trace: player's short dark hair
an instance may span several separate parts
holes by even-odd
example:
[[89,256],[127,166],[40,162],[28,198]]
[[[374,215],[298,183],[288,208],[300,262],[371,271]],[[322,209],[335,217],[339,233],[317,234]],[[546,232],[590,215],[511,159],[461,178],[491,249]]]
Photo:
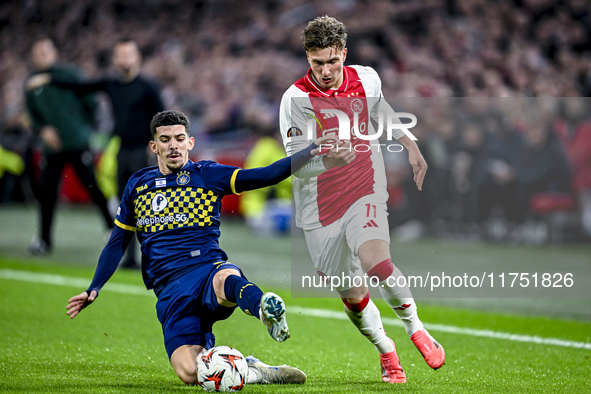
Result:
[[56,51],[58,51],[57,46],[55,39],[49,36],[41,35],[43,36],[40,36],[33,41],[33,46],[32,44],[31,48],[35,46],[37,44],[43,41],[49,41],[52,45]]
[[130,44],[134,44],[139,52],[140,56],[142,56],[142,51],[137,41],[133,39],[130,37],[122,37],[117,40],[114,45],[112,51],[114,56],[115,49],[121,45]]
[[332,17],[326,16],[316,17],[313,21],[310,21],[302,33],[302,38],[304,49],[308,52],[320,49],[335,47],[339,50],[346,48],[347,33],[347,29],[345,25]]
[[124,43],[128,43],[132,42],[137,44],[136,40],[132,39],[131,37],[125,36],[118,39],[117,40],[115,45],[123,44]]
[[141,51],[139,45],[136,40],[135,40],[130,37],[121,37],[123,38],[119,38],[115,43],[113,50],[117,47],[121,45],[128,44],[135,44],[135,45],[141,53]]
[[183,125],[188,136],[190,135],[190,124],[189,120],[186,115],[179,111],[173,110],[166,110],[156,114],[152,119],[150,125],[150,130],[152,135],[152,139],[155,140],[157,132],[156,130],[158,127],[165,126]]

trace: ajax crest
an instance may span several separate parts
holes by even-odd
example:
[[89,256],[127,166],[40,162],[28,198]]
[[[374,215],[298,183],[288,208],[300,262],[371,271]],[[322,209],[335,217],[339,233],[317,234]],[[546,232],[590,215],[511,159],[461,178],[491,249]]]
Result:
[[363,110],[363,103],[360,99],[356,98],[355,97],[350,103],[351,110],[355,113],[361,113]]

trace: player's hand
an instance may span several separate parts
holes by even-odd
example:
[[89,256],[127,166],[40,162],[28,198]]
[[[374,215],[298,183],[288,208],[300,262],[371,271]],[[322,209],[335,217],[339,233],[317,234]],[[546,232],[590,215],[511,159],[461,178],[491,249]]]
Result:
[[51,74],[49,73],[41,73],[32,76],[27,80],[26,84],[26,88],[27,90],[31,90],[51,82]]
[[409,152],[409,161],[412,167],[414,176],[414,181],[416,184],[419,191],[421,191],[424,178],[428,167],[426,162],[422,155],[418,149],[410,149]]
[[40,135],[45,144],[52,150],[56,152],[60,150],[62,146],[62,142],[60,137],[56,129],[52,126],[43,126],[41,129]]
[[338,141],[330,150],[323,158],[324,165],[326,169],[330,169],[334,167],[342,166],[347,165],[353,162],[356,157],[354,149],[352,149],[350,141]]
[[92,303],[96,298],[98,294],[96,290],[92,290],[89,296],[86,290],[80,294],[73,297],[68,300],[68,304],[66,308],[67,310],[67,314],[72,319],[78,315],[84,308]]
[[326,135],[315,140],[314,143],[317,147],[310,152],[312,155],[316,155],[327,149],[329,149],[337,143],[339,143],[339,142],[338,138],[334,135]]

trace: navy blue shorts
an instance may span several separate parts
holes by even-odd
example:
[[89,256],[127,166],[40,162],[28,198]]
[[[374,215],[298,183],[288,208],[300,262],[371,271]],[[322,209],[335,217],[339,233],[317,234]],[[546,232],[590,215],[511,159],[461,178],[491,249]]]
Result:
[[209,348],[215,346],[215,338],[212,332],[213,323],[226,319],[231,315],[236,307],[225,307],[218,304],[213,285],[214,274],[223,269],[232,268],[242,273],[239,267],[231,263],[221,261],[214,263],[200,265],[195,269],[170,282],[160,291],[156,305],[157,314],[163,330],[165,345],[169,358],[176,349],[184,345],[199,345]]

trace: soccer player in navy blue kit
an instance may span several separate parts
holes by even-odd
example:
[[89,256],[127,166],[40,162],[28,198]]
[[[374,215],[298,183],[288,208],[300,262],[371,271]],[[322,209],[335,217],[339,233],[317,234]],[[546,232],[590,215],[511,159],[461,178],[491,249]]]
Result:
[[[131,177],[125,189],[115,221],[116,226],[100,257],[92,283],[88,289],[68,301],[67,314],[72,318],[96,299],[100,290],[116,270],[119,261],[135,232],[141,244],[143,277],[147,289],[153,289],[158,298],[156,306],[158,316],[163,328],[165,346],[173,368],[181,380],[188,384],[196,384],[196,358],[202,350],[213,347],[216,341],[211,330],[214,322],[228,318],[237,305],[247,314],[258,318],[264,323],[273,339],[281,343],[289,337],[283,300],[274,293],[263,293],[260,288],[246,279],[239,267],[227,261],[228,257],[218,244],[221,200],[223,196],[272,185],[288,177],[319,152],[319,145],[335,137],[320,137],[306,149],[265,167],[246,170],[209,161],[191,162],[187,156],[195,144],[189,133],[189,119],[179,111],[164,111],[155,115],[150,126],[152,137],[150,148],[157,155],[158,165],[141,170]],[[249,382],[266,383],[304,383],[306,376],[294,367],[270,368],[253,358],[249,362]]]

